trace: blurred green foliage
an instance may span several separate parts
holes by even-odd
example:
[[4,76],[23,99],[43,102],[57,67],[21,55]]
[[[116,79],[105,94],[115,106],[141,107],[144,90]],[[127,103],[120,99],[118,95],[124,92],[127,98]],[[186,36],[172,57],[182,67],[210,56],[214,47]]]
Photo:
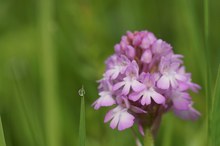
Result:
[[[128,30],[148,30],[154,32],[156,36],[172,44],[176,53],[183,54],[187,71],[192,72],[193,81],[201,85],[202,89],[199,94],[191,94],[195,101],[195,107],[203,114],[197,122],[183,121],[177,118],[171,113],[164,116],[160,131],[156,141],[156,145],[169,146],[173,145],[184,146],[207,146],[207,131],[206,121],[208,114],[206,104],[207,98],[205,94],[206,81],[205,83],[207,55],[204,46],[205,39],[204,34],[204,6],[201,0],[171,0],[167,1],[161,0],[137,0],[133,1],[121,0],[39,0],[0,0],[0,112],[7,146],[77,146],[78,140],[80,109],[80,97],[77,92],[83,84],[86,91],[85,98],[86,114],[87,146],[134,146],[135,142],[129,129],[122,132],[110,129],[108,125],[103,123],[104,116],[107,109],[102,109],[97,112],[91,106],[94,100],[98,97],[96,81],[101,78],[105,67],[104,62],[107,57],[113,53],[113,45],[120,41],[120,37]],[[209,66],[211,73],[210,89],[213,93],[217,72],[217,68],[220,61],[220,45],[219,41],[220,35],[220,25],[219,12],[220,2],[216,0],[209,1],[209,47],[210,61]]]

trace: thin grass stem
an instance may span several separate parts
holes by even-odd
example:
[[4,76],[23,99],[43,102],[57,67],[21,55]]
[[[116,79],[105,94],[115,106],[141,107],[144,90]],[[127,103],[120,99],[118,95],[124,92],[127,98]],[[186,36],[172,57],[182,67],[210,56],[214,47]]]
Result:
[[82,85],[82,87],[79,91],[79,95],[81,96],[81,105],[80,116],[79,131],[79,146],[85,146],[86,138],[86,134],[85,119],[85,96],[84,98],[85,91],[83,87]]

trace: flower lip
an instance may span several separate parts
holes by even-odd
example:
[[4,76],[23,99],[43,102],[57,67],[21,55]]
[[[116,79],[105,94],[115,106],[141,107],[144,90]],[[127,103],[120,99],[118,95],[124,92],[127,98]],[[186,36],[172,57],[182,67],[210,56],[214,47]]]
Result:
[[106,115],[104,121],[105,123],[111,120],[110,125],[111,128],[114,129],[115,129],[117,126],[119,131],[129,128],[133,126],[135,117],[131,114],[127,112],[127,109],[120,106],[118,106],[112,110],[109,111]]

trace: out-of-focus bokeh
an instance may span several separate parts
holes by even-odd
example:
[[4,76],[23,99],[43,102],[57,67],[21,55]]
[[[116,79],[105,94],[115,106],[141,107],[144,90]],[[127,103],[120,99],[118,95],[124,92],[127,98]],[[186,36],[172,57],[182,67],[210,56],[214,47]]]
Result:
[[[132,1],[122,0],[5,0],[0,0],[0,111],[5,138],[7,146],[77,146],[78,142],[80,107],[80,101],[81,97],[77,93],[83,84],[85,89],[86,117],[86,142],[87,146],[134,146],[135,142],[131,130],[126,130],[122,132],[110,129],[108,124],[103,123],[105,114],[108,108],[96,111],[90,106],[98,96],[96,81],[101,78],[105,68],[104,62],[107,57],[112,54],[114,45],[120,41],[120,37],[128,30],[148,30],[153,32],[158,37],[170,43],[173,47],[175,52],[184,55],[184,61],[187,71],[192,72],[193,81],[201,85],[202,89],[198,94],[191,94],[195,102],[195,106],[201,113],[201,118],[194,122],[180,120],[172,112],[165,115],[156,141],[156,145],[160,146],[207,146],[207,128],[206,124],[207,112],[205,89],[207,83],[205,81],[206,73],[205,66],[207,59],[207,54],[204,47],[205,42],[204,31],[204,6],[201,0],[138,0]],[[209,2],[209,48],[208,53],[210,57],[211,87],[214,86],[218,65],[220,62],[220,45],[219,41],[220,37],[220,24],[219,13],[220,1],[214,0]]]

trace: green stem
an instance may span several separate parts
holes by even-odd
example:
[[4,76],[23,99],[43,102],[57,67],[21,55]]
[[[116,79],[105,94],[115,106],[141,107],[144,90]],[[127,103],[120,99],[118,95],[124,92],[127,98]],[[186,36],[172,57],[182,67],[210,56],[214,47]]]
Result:
[[154,146],[154,140],[153,135],[150,129],[147,129],[145,132],[144,142],[144,146]]

